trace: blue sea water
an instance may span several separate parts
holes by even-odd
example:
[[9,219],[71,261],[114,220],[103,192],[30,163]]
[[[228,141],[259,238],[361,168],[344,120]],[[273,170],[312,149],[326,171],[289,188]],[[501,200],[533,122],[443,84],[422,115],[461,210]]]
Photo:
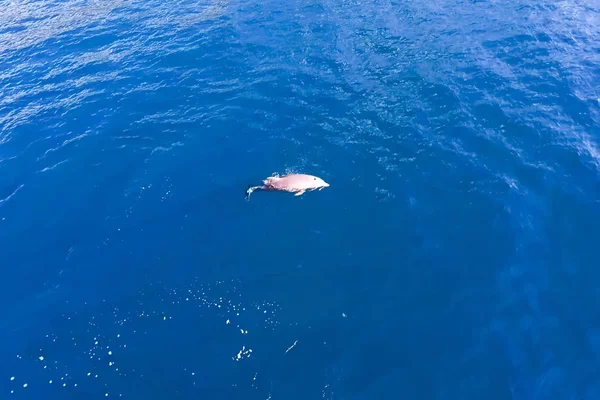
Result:
[[[600,236],[600,4],[591,0],[388,1],[120,0],[0,0],[0,399],[489,399],[600,399],[600,275],[597,258]],[[322,176],[332,187],[300,196],[258,192],[245,202],[244,189],[275,173],[300,172]]]

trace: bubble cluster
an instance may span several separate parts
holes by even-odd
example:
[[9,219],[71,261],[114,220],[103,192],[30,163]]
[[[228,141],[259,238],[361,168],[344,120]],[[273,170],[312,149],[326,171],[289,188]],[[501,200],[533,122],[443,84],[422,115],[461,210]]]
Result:
[[[194,331],[210,330],[212,326],[218,325],[222,331],[217,337],[219,346],[229,350],[226,362],[241,362],[250,358],[253,352],[251,341],[253,333],[273,331],[280,323],[277,316],[281,309],[276,303],[247,301],[241,293],[239,281],[234,280],[206,285],[195,281],[185,287],[172,287],[161,284],[150,285],[133,297],[120,304],[104,302],[95,307],[85,305],[79,311],[62,315],[52,323],[52,332],[44,333],[38,340],[34,340],[26,353],[16,355],[14,369],[6,378],[12,398],[16,398],[31,385],[45,385],[62,390],[79,390],[107,397],[128,397],[121,389],[137,385],[125,385],[124,381],[144,383],[155,370],[152,362],[161,368],[168,368],[191,378],[190,385],[195,387],[197,379],[204,379],[196,368],[206,368],[206,361],[177,353],[172,364],[164,365],[166,357],[140,358],[140,354],[160,352],[165,343],[173,346],[182,345],[191,352],[200,351],[198,347],[211,345],[197,341]],[[15,371],[31,371],[28,376],[19,376]]]
[[248,358],[250,357],[252,353],[252,349],[246,349],[245,345],[244,347],[243,345],[242,348],[238,353],[233,359],[236,361],[238,361],[244,358]]

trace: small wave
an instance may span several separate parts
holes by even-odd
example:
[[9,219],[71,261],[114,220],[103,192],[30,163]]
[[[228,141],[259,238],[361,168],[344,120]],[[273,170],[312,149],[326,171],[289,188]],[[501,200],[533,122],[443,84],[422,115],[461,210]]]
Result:
[[520,184],[516,178],[508,176],[507,174],[497,174],[498,178],[505,182],[506,185],[512,190],[521,195],[526,195],[529,193],[528,192],[527,188]]
[[600,152],[597,146],[591,139],[588,135],[581,135],[581,140],[579,146],[576,147],[579,153],[590,157],[592,162],[597,170],[600,171]]
[[21,184],[14,192],[5,198],[0,200],[0,205],[1,205],[8,201],[18,192],[24,187],[24,184]]
[[49,171],[54,169],[60,165],[67,162],[69,160],[67,159],[64,160],[57,163],[52,166],[43,168],[42,170],[38,171],[38,173],[41,173]]
[[82,134],[66,140],[60,145],[56,147],[46,150],[44,154],[41,158],[44,158],[47,154],[58,150],[68,145],[69,144],[84,138],[85,137],[89,134],[85,133],[83,134]]
[[10,156],[12,157],[0,158],[0,164],[4,163],[3,162],[12,160],[17,158],[17,156]]
[[184,143],[180,142],[176,142],[167,147],[161,146],[159,146],[157,147],[152,150],[151,155],[152,155],[156,152],[167,152],[171,150],[176,147],[182,147]]

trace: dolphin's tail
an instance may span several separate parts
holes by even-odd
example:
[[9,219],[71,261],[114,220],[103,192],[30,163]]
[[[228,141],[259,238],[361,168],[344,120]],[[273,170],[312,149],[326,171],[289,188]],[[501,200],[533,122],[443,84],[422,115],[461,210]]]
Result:
[[248,185],[247,189],[245,193],[245,199],[248,200],[253,191],[254,191],[261,188],[260,186],[254,186]]

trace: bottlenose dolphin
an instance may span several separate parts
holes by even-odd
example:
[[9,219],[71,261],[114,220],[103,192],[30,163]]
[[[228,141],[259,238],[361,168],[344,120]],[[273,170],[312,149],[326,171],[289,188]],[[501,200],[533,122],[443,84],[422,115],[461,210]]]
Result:
[[307,191],[319,190],[331,186],[320,178],[315,176],[304,174],[291,174],[280,177],[276,176],[269,177],[263,181],[263,184],[259,186],[253,186],[249,185],[246,191],[246,199],[248,199],[253,191],[257,190],[276,191],[282,191],[294,193],[296,196],[300,196]]

